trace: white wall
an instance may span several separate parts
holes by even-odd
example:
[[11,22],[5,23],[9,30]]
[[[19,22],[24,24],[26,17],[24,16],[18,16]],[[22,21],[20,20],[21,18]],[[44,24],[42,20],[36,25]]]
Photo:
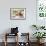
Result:
[[[3,32],[8,31],[6,30],[12,27],[17,27],[15,26],[19,27],[19,32],[29,32],[30,34],[31,35],[32,35],[32,31],[30,27],[32,24],[36,24],[36,0],[0,0],[0,34],[5,33]],[[26,8],[26,20],[10,20],[10,8]]]

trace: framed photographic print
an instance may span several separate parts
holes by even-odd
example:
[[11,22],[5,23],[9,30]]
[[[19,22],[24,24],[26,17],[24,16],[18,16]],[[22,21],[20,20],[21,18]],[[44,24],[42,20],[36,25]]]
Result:
[[26,19],[26,8],[10,8],[10,19],[13,20],[17,20]]
[[37,14],[39,18],[46,18],[46,0],[37,0]]
[[46,0],[37,0],[36,4],[37,2],[36,7],[37,11],[36,20],[37,25],[46,25],[45,22],[46,24]]

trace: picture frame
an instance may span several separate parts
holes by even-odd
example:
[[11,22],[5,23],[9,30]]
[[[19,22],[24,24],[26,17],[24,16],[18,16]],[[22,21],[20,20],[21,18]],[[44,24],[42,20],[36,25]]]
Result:
[[45,22],[46,24],[46,0],[37,0],[36,3],[36,12],[37,10],[36,15],[36,24],[39,25],[44,25],[42,26],[46,25]]
[[36,4],[37,2],[36,8],[37,6],[37,15],[39,18],[40,19],[46,18],[46,3],[45,5],[46,1],[44,0],[37,0]]
[[10,19],[13,20],[25,20],[26,18],[26,8],[10,8]]

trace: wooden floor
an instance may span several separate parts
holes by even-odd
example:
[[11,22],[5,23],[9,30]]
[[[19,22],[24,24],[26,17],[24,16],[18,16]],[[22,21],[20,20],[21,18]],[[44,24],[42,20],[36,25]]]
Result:
[[[14,43],[10,42],[10,44],[9,42],[7,46],[15,46],[16,45],[14,41]],[[37,43],[32,43],[34,42],[30,43],[30,46],[37,46]],[[3,42],[1,43],[0,41],[0,46],[5,46]],[[45,44],[40,46],[46,46],[46,43],[43,43]],[[25,45],[24,44],[24,46],[25,46]]]

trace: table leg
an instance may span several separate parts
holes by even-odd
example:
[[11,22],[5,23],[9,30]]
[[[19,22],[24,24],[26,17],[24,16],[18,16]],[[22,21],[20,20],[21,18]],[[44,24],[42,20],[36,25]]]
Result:
[[5,34],[5,46],[7,46],[7,36]]
[[17,35],[17,46],[18,46],[18,33]]

